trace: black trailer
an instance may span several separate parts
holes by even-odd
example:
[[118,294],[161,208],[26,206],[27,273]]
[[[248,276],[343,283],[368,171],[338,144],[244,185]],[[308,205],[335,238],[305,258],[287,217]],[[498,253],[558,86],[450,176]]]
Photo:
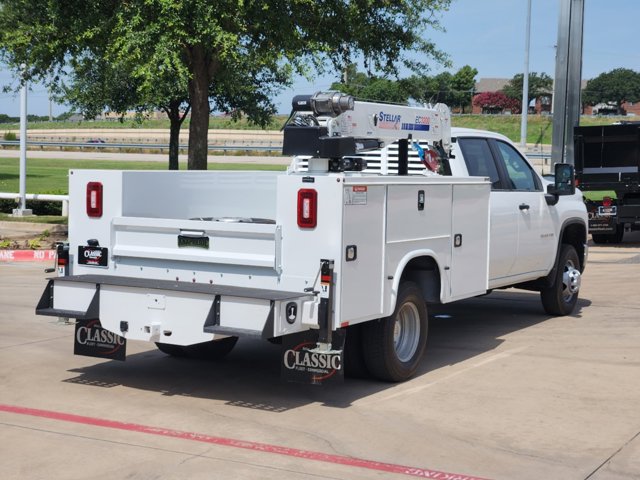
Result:
[[589,215],[589,230],[595,243],[619,243],[622,239],[625,231],[640,230],[640,122],[624,122],[618,125],[574,127],[575,163],[576,177],[579,187],[585,196],[585,201]]

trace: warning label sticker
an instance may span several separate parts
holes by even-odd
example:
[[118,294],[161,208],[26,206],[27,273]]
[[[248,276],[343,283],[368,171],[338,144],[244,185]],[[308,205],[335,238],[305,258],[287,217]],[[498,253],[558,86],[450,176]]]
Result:
[[353,186],[344,188],[344,205],[367,205],[367,192],[368,194],[367,186]]

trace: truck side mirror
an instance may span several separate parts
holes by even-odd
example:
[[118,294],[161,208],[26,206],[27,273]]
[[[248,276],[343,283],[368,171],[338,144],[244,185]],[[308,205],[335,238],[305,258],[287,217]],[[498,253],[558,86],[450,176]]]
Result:
[[555,166],[554,185],[548,187],[548,193],[559,196],[575,194],[575,171],[573,165],[565,163],[557,163]]

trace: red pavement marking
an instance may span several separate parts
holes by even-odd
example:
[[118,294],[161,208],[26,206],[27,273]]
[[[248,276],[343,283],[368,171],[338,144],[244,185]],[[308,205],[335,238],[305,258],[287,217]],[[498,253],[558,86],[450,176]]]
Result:
[[56,256],[56,250],[0,250],[0,262],[41,261],[49,261],[53,262]]
[[378,462],[369,460],[285,447],[280,446],[195,433],[103,419],[52,411],[0,404],[0,412],[4,412],[74,423],[175,438],[255,451],[335,464],[418,477],[435,480],[488,480],[479,477],[387,463]]

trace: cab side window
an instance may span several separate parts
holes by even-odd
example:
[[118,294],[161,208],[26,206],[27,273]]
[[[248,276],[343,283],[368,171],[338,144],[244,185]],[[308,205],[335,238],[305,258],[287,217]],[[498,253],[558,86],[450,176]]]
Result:
[[499,141],[495,141],[495,145],[499,154],[498,159],[503,165],[509,180],[508,182],[511,189],[521,191],[534,191],[541,190],[541,186],[535,174],[530,166],[524,159],[518,151],[509,144]]
[[500,177],[493,158],[492,152],[486,139],[482,138],[458,138],[458,140],[469,175],[474,176],[489,177],[492,184],[492,190],[500,189]]

